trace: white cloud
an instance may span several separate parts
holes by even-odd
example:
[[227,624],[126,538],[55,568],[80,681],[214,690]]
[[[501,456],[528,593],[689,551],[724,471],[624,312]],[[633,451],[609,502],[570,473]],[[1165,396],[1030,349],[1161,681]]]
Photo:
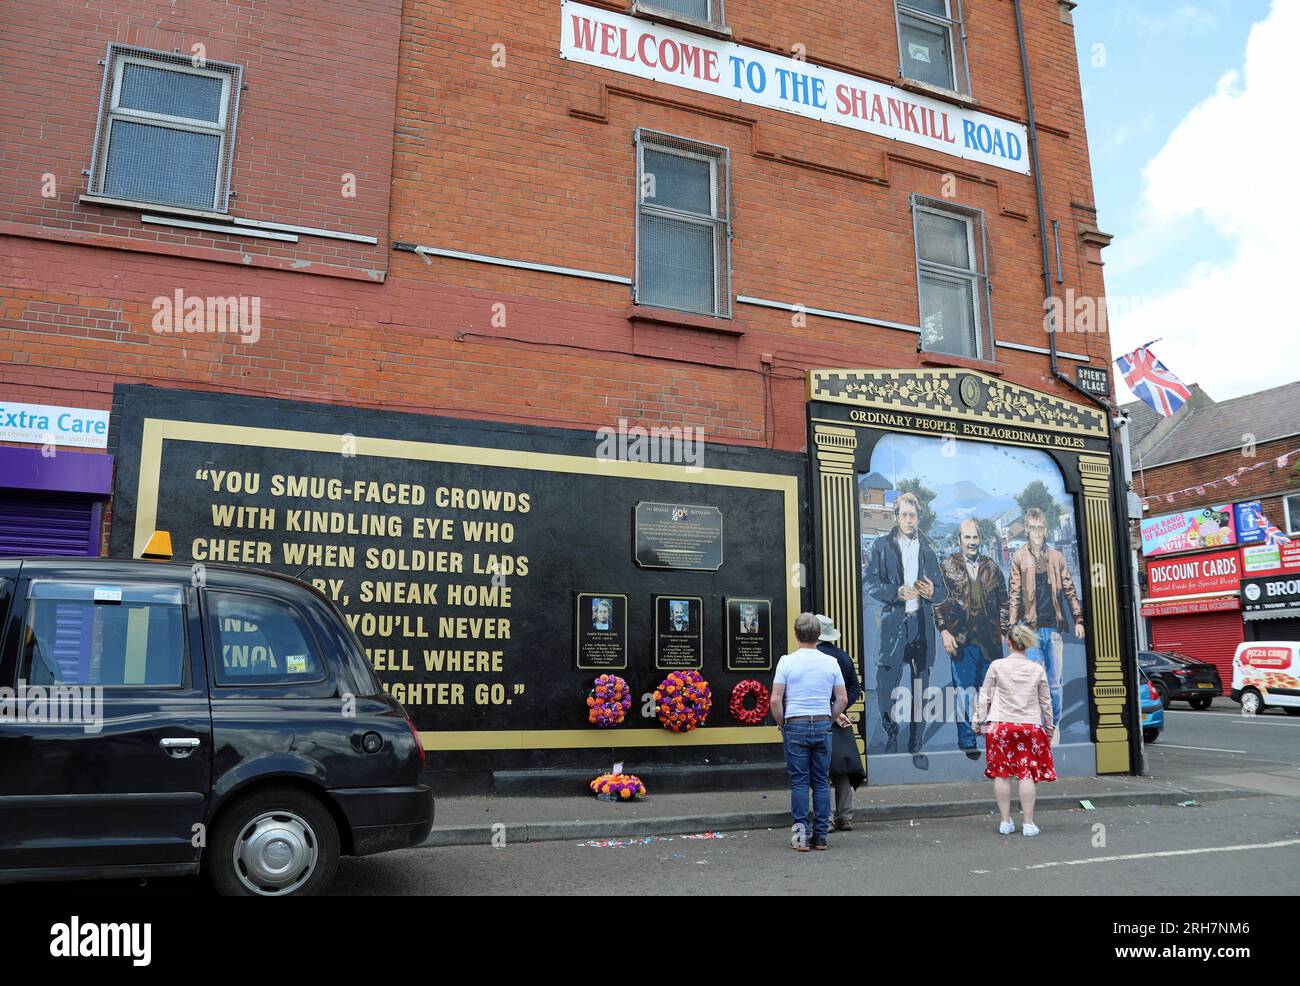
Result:
[[1295,377],[1293,358],[1300,345],[1300,223],[1295,215],[1297,177],[1292,165],[1300,146],[1294,132],[1294,39],[1300,36],[1300,2],[1276,0],[1269,16],[1250,31],[1243,70],[1224,73],[1212,94],[1186,115],[1145,169],[1136,240],[1120,268],[1132,279],[1156,245],[1169,243],[1198,220],[1230,242],[1224,256],[1197,264],[1172,288],[1111,319],[1114,350],[1119,354],[1157,336],[1165,340],[1154,348],[1161,360],[1187,383],[1198,382],[1217,400],[1281,384]]

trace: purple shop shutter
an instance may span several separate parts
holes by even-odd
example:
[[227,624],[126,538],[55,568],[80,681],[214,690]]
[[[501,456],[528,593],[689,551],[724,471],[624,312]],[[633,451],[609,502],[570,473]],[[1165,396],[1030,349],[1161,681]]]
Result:
[[72,556],[98,556],[100,504],[90,498],[58,499],[47,493],[40,496],[6,493],[0,493],[0,557],[13,557],[53,555]]

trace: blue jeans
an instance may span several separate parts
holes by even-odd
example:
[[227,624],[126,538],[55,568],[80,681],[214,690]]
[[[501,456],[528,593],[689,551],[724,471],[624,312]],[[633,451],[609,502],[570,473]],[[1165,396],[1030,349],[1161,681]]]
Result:
[[807,826],[809,788],[812,787],[814,819],[813,838],[825,838],[829,830],[831,814],[831,798],[829,786],[829,771],[831,759],[832,725],[830,721],[805,721],[787,722],[783,730],[783,745],[791,788],[791,811],[794,824],[803,827]]
[[990,662],[982,647],[976,643],[966,643],[959,648],[957,655],[950,659],[957,717],[956,723],[959,747],[963,750],[977,749],[976,735],[971,725],[975,704]]
[[1064,643],[1062,633],[1052,628],[1039,628],[1037,632],[1039,646],[1031,650],[1026,656],[1044,667],[1049,686],[1054,724],[1059,732],[1062,701],[1062,686]]

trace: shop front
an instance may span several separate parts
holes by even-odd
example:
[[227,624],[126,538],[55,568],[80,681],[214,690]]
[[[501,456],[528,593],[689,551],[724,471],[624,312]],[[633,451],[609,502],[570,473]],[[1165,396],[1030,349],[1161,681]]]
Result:
[[1152,650],[1176,652],[1214,664],[1224,682],[1231,681],[1233,656],[1236,646],[1244,639],[1240,593],[1242,569],[1240,552],[1233,547],[1221,551],[1153,559],[1147,561],[1147,595],[1142,602],[1141,615],[1151,621],[1150,641]]
[[864,672],[861,742],[873,783],[903,783],[982,778],[981,740],[969,729],[971,706],[990,662],[1005,655],[1005,626],[1020,621],[1038,632],[1039,646],[1032,655],[1047,669],[1053,709],[1061,728],[1054,756],[1059,774],[1127,773],[1137,761],[1133,747],[1131,615],[1126,616],[1117,531],[1108,420],[1104,412],[965,370],[825,370],[810,374],[809,440],[812,474],[817,605],[847,630],[845,645]]
[[1247,639],[1253,641],[1300,641],[1300,570],[1278,575],[1250,578],[1244,581],[1242,589],[1244,616],[1247,627]]

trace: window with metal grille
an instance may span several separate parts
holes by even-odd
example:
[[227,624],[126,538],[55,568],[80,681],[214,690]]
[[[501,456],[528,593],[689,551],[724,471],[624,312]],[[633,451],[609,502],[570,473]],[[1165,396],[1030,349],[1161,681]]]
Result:
[[982,212],[914,195],[912,201],[915,234],[922,350],[981,359],[993,359],[987,236]]
[[242,72],[241,66],[112,44],[107,53],[96,136],[90,172],[90,193],[136,202],[226,212],[230,193],[230,173]]
[[723,0],[636,0],[634,8],[647,13],[659,13],[704,22],[716,27],[721,27],[725,24]]
[[633,299],[640,304],[724,317],[731,316],[729,189],[729,149],[656,133],[636,131],[638,164],[637,271]]
[[970,95],[970,84],[966,53],[966,45],[960,0],[895,0],[899,40],[900,77],[964,95]]

